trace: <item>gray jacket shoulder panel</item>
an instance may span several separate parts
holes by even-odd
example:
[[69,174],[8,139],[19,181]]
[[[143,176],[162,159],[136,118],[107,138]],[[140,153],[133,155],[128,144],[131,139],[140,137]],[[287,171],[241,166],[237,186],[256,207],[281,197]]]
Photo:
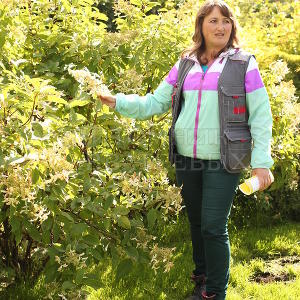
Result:
[[250,56],[255,56],[250,53],[243,50],[242,50],[228,57],[232,60],[247,61],[252,57]]

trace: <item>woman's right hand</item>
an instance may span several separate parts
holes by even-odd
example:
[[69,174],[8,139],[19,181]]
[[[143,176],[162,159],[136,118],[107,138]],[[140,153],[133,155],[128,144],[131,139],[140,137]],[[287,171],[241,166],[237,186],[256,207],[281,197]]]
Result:
[[111,96],[107,96],[99,95],[98,97],[102,103],[103,104],[104,104],[112,108],[115,108],[116,104],[116,98]]

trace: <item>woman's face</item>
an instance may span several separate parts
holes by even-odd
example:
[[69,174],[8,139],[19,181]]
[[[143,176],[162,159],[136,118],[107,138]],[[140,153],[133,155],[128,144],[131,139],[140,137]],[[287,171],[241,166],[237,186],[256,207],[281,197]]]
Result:
[[219,50],[225,47],[229,40],[231,33],[232,29],[232,25],[230,19],[222,15],[220,10],[218,7],[214,7],[210,14],[204,17],[202,28],[202,32],[204,37],[206,48]]

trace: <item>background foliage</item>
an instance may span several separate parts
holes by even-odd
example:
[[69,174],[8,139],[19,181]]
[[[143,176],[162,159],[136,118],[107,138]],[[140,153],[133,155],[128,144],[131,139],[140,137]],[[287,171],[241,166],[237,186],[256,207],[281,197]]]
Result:
[[[164,267],[167,272],[171,267],[172,249],[161,249],[157,246],[156,225],[175,220],[181,209],[179,191],[175,186],[174,170],[168,163],[167,131],[170,124],[170,113],[142,122],[126,119],[104,107],[80,89],[68,72],[69,66],[79,69],[86,67],[93,72],[99,73],[113,92],[145,94],[154,90],[167,74],[182,52],[190,43],[199,0],[153,2],[146,0],[93,1],[89,0],[59,0],[55,1],[39,0],[1,0],[0,5],[0,198],[0,232],[1,276],[5,286],[19,281],[34,282],[42,275],[47,282],[57,282],[65,293],[76,286],[89,285],[96,287],[100,284],[91,272],[94,265],[108,255],[112,258],[116,278],[122,278],[134,264],[149,263],[152,268]],[[239,21],[242,46],[256,55],[270,98],[274,121],[273,140],[274,173],[276,180],[269,190],[246,199],[238,192],[232,212],[232,221],[237,226],[250,224],[254,221],[271,222],[286,218],[299,218],[300,209],[298,185],[299,181],[299,91],[299,38],[299,3],[287,1],[240,1],[227,1],[234,9]],[[243,176],[249,176],[249,169]]]

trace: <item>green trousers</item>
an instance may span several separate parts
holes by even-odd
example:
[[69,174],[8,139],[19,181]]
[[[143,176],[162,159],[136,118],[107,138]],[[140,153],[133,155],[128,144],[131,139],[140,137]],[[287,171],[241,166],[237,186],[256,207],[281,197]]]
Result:
[[226,291],[228,286],[230,257],[230,245],[227,227],[228,220],[235,191],[239,181],[240,173],[236,174],[228,173],[224,168],[219,160],[203,160],[186,157],[177,154],[175,159],[176,175],[177,184],[182,187],[182,195],[190,224],[193,252],[193,258],[195,265],[195,270],[193,271],[195,275],[205,274],[207,278],[206,283],[206,290],[208,294],[213,293],[217,295],[216,300],[224,300],[226,296]]

